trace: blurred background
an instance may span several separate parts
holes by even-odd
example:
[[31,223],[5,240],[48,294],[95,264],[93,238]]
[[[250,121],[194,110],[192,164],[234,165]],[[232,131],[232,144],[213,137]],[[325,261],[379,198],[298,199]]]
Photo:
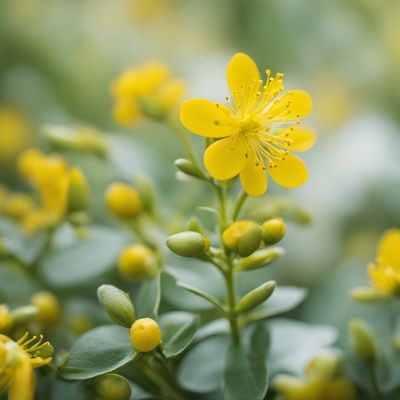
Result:
[[[199,183],[176,181],[173,160],[183,155],[180,145],[163,126],[148,121],[132,129],[122,130],[112,121],[110,83],[128,67],[156,59],[166,61],[174,72],[188,84],[188,97],[199,96],[221,101],[228,94],[225,78],[226,64],[235,51],[244,51],[255,59],[261,70],[268,68],[285,74],[286,89],[300,88],[311,92],[315,110],[306,123],[318,133],[318,145],[305,156],[310,172],[310,180],[300,189],[285,192],[272,183],[266,198],[247,203],[249,213],[255,205],[263,207],[268,198],[289,197],[312,215],[312,224],[290,223],[284,245],[288,255],[267,272],[282,284],[303,286],[311,288],[311,296],[297,312],[296,317],[309,322],[330,323],[345,326],[348,316],[366,312],[365,306],[354,305],[349,297],[349,289],[367,282],[366,263],[374,259],[377,238],[386,228],[400,226],[400,41],[400,2],[396,0],[124,0],[2,0],[0,4],[0,180],[15,191],[25,187],[16,172],[15,161],[19,152],[33,144],[47,147],[40,134],[43,124],[52,123],[95,127],[104,133],[111,147],[110,165],[89,156],[72,160],[87,171],[95,192],[93,212],[100,221],[104,212],[103,191],[106,184],[117,177],[131,178],[134,172],[146,171],[156,184],[162,205],[171,225],[178,226],[201,205],[210,204],[212,196]],[[379,312],[378,308],[368,308],[368,312]]]

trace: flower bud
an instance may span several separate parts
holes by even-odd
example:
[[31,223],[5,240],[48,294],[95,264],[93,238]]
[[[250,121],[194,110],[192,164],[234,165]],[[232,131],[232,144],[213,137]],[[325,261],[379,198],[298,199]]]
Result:
[[274,261],[278,259],[284,254],[284,250],[278,246],[274,248],[266,249],[259,250],[247,257],[240,259],[238,270],[241,271],[248,271],[264,267],[268,265]]
[[69,175],[68,203],[68,212],[74,213],[86,210],[88,208],[90,196],[90,192],[88,184],[85,175],[77,168],[72,168]]
[[191,217],[188,222],[187,225],[187,230],[197,232],[205,236],[204,230],[200,220],[196,217]]
[[7,331],[11,326],[13,322],[12,314],[11,314],[9,309],[7,305],[3,304],[0,304],[0,333],[3,333]]
[[105,284],[100,286],[97,291],[97,295],[100,302],[111,319],[116,323],[122,326],[126,327],[130,327],[135,320],[136,316],[134,306],[127,293],[126,293],[119,289],[114,286]]
[[37,320],[42,326],[50,328],[58,324],[61,316],[61,308],[57,298],[54,294],[48,291],[40,291],[33,295],[30,301],[31,304],[36,307],[38,311],[37,316]]
[[156,321],[149,318],[143,318],[138,320],[133,323],[130,329],[130,334],[131,342],[133,346],[137,351],[142,352],[149,352],[155,349],[160,344],[161,338],[161,333],[160,328]]
[[195,165],[190,161],[186,159],[182,158],[175,160],[175,164],[178,169],[185,174],[199,179],[206,180],[207,178],[203,172]]
[[324,380],[333,380],[340,377],[342,370],[343,362],[343,358],[342,354],[338,351],[330,350],[324,350],[311,359],[306,368],[306,372],[307,376],[311,379]]
[[152,184],[148,177],[142,174],[136,174],[134,178],[135,186],[137,188],[143,209],[146,212],[150,215],[155,215],[155,198],[154,189]]
[[359,287],[352,290],[351,295],[352,299],[359,302],[373,302],[386,301],[391,299],[391,298],[390,294],[385,293],[377,291],[375,288],[369,287]]
[[118,262],[118,269],[121,275],[126,279],[131,280],[142,279],[153,276],[157,271],[157,264],[155,256],[150,248],[142,244],[135,244],[125,248],[121,253]]
[[13,309],[11,313],[14,325],[23,325],[29,322],[37,316],[38,312],[38,310],[36,306],[30,305],[25,305],[27,306],[23,306]]
[[127,380],[119,374],[109,373],[96,378],[95,381],[95,390],[96,394],[100,399],[105,400],[129,400],[131,397],[131,388]]
[[369,326],[363,321],[359,319],[352,319],[349,324],[349,328],[352,341],[353,349],[359,359],[369,366],[373,366],[377,362],[378,354],[378,350],[376,342],[373,334]]
[[[252,230],[256,231],[256,229],[260,227],[253,221],[249,220],[239,220],[241,221],[236,221],[229,226],[225,229],[222,235],[222,240],[225,246],[234,251],[238,250],[239,241],[246,231]],[[243,247],[247,243],[250,238],[245,239]],[[250,236],[254,234],[253,232]],[[259,242],[257,246],[258,248]]]
[[69,325],[70,329],[74,335],[79,336],[90,330],[93,326],[93,324],[91,320],[85,315],[81,314],[76,314],[72,316],[71,316],[69,321]]
[[248,229],[247,229],[239,239],[237,245],[237,251],[240,256],[245,257],[249,256],[253,253],[259,248],[261,241],[261,228],[257,225],[256,225]]
[[172,235],[167,239],[166,243],[169,249],[176,254],[185,257],[199,257],[209,250],[210,244],[209,239],[205,236],[197,232],[189,231],[184,231]]
[[167,111],[164,105],[157,98],[151,97],[143,97],[139,99],[140,110],[145,116],[149,118],[157,121],[161,121],[165,119],[167,115]]
[[141,212],[142,208],[141,200],[137,191],[131,186],[127,184],[117,182],[110,185],[106,192],[106,202],[109,209],[118,217],[123,219],[128,218],[132,218],[136,216]]
[[16,192],[9,195],[5,202],[4,209],[4,214],[11,218],[18,220],[24,219],[24,218],[35,210],[35,204],[31,196],[24,193],[20,193]]
[[261,304],[271,296],[276,286],[276,281],[268,281],[260,286],[244,295],[237,305],[236,308],[236,313],[240,313],[251,310]]
[[284,236],[286,232],[286,227],[284,222],[282,218],[276,218],[269,220],[265,221],[262,225],[262,237],[266,245],[273,245],[279,242]]

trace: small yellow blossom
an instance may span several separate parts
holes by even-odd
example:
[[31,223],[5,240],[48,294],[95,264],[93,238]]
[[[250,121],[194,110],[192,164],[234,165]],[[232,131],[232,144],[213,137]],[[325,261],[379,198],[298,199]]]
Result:
[[142,207],[141,200],[139,194],[135,188],[125,183],[115,182],[108,187],[105,195],[105,199],[108,207],[115,215],[121,218],[132,218],[138,215],[142,211]]
[[192,99],[183,103],[180,112],[180,119],[184,126],[193,133],[209,138],[218,139],[208,147],[204,154],[204,164],[212,177],[219,180],[228,180],[238,175],[242,185],[247,194],[254,196],[262,195],[267,189],[267,179],[266,170],[279,185],[288,188],[298,187],[308,179],[308,172],[305,163],[290,152],[303,152],[312,147],[315,141],[315,136],[313,132],[299,125],[299,120],[311,112],[312,105],[310,97],[306,92],[299,90],[288,91],[282,97],[276,98],[283,89],[283,75],[278,73],[274,78],[269,70],[266,71],[267,78],[264,85],[255,62],[248,56],[242,53],[236,53],[227,67],[227,79],[233,100],[227,99],[229,107],[203,99]]
[[112,86],[112,93],[116,101],[113,111],[114,118],[120,125],[127,126],[131,125],[139,120],[145,115],[151,118],[160,119],[176,110],[185,93],[185,85],[179,80],[171,76],[171,72],[167,66],[160,62],[152,62],[141,67],[128,69],[125,73],[122,74]]
[[130,334],[131,342],[133,346],[137,351],[142,352],[149,352],[153,350],[160,344],[161,338],[161,333],[160,328],[156,321],[152,319],[148,318],[143,318],[135,321],[132,325],[130,329]]
[[125,248],[121,253],[118,262],[118,269],[120,273],[124,278],[129,280],[142,279],[154,275],[157,269],[156,261],[153,253],[150,248],[142,244],[135,244]]
[[17,342],[4,335],[0,335],[0,392],[7,387],[9,388],[8,400],[33,400],[35,395],[35,380],[34,369],[49,364],[52,358],[53,349],[49,342],[43,342],[43,336],[29,338],[28,332],[20,339]]
[[383,234],[379,242],[377,254],[376,263],[370,263],[368,270],[372,285],[374,289],[383,294],[398,296],[400,296],[400,229],[390,229]]

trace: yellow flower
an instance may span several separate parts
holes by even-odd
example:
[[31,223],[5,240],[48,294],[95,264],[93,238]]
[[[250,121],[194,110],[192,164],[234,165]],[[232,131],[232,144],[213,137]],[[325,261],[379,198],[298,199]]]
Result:
[[59,223],[66,213],[69,182],[69,169],[64,159],[57,155],[48,156],[35,149],[30,149],[21,154],[19,158],[19,169],[22,174],[38,192],[41,203],[41,207],[37,211],[32,213],[26,218],[25,225],[26,230],[33,231]]
[[4,335],[0,335],[0,391],[9,386],[8,400],[33,400],[35,393],[35,380],[34,369],[46,365],[51,362],[53,349],[49,342],[43,342],[43,336],[30,338],[27,332],[23,337],[16,342]]
[[227,99],[229,107],[203,99],[192,99],[183,103],[180,112],[180,120],[188,130],[201,136],[218,139],[207,148],[204,155],[204,164],[212,177],[219,180],[227,180],[239,175],[243,188],[249,195],[256,196],[262,195],[267,189],[267,179],[266,170],[277,183],[286,188],[294,188],[304,183],[309,176],[305,163],[290,152],[302,152],[312,147],[316,139],[313,132],[299,125],[299,119],[309,114],[312,107],[311,99],[306,92],[298,90],[288,91],[282,97],[276,98],[283,89],[282,73],[272,77],[270,70],[266,71],[267,78],[265,85],[261,79],[257,66],[249,56],[238,52],[232,58],[227,68],[227,79],[233,100]]
[[131,342],[133,346],[137,351],[142,352],[149,352],[153,350],[160,344],[161,338],[161,333],[160,328],[156,321],[152,319],[148,318],[143,318],[135,321],[132,325],[130,329],[130,334]]
[[137,68],[131,68],[121,75],[118,79],[112,86],[112,93],[116,101],[113,111],[114,118],[120,125],[127,126],[131,125],[139,120],[145,115],[151,118],[160,119],[175,111],[178,105],[185,93],[185,85],[179,80],[171,76],[169,69],[165,64],[158,62],[153,62]]
[[378,245],[378,254],[376,260],[376,264],[372,263],[368,266],[368,270],[372,285],[380,293],[391,295],[400,296],[400,229],[390,229],[383,234]]

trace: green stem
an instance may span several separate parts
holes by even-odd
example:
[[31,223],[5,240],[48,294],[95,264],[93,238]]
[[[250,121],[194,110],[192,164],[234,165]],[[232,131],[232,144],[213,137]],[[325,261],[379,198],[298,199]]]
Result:
[[244,191],[242,191],[239,196],[236,202],[233,212],[232,216],[232,220],[235,221],[237,218],[241,210],[241,209],[245,202],[248,196],[246,192]]
[[370,379],[373,394],[373,398],[376,400],[382,400],[382,397],[379,388],[374,370],[374,368],[372,367],[368,367],[368,372]]
[[224,188],[217,184],[213,184],[213,186],[217,195],[219,204],[219,220],[220,232],[222,233],[226,226],[227,222],[226,200],[225,192]]
[[237,316],[235,309],[236,307],[236,301],[234,279],[234,273],[233,264],[229,258],[228,267],[225,275],[227,292],[227,300],[229,312],[229,320],[230,326],[233,342],[237,345],[240,341],[240,337]]

